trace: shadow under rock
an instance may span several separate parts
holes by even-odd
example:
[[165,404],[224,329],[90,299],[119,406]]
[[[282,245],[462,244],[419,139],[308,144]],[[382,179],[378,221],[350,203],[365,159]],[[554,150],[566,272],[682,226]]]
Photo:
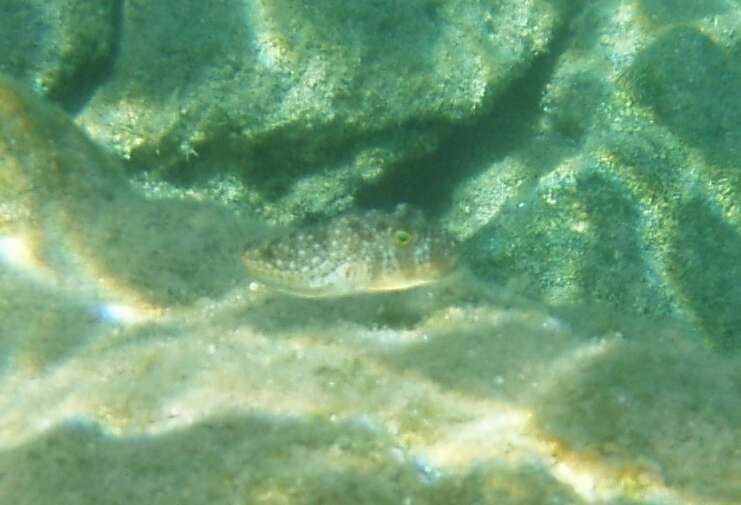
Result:
[[[541,99],[546,86],[552,77],[560,57],[567,48],[570,40],[569,21],[582,2],[572,2],[568,7],[564,7],[566,19],[554,35],[550,50],[536,57],[525,74],[512,82],[502,94],[494,97],[494,104],[486,104],[487,112],[467,123],[440,129],[449,133],[440,142],[440,146],[430,154],[394,167],[377,183],[363,187],[355,198],[359,206],[368,208],[392,206],[399,202],[407,202],[436,213],[449,209],[456,187],[510,154],[521,151],[523,146],[532,135],[533,127],[541,113]],[[537,175],[547,171],[549,166],[556,166],[559,159],[544,159],[560,155],[554,150],[540,150],[537,163],[527,164],[533,173],[523,176],[537,181]]]
[[261,332],[277,335],[314,328],[324,329],[341,328],[346,324],[370,329],[387,328],[395,330],[410,329],[449,302],[449,298],[445,293],[445,285],[424,287],[406,291],[362,294],[339,297],[325,298],[303,298],[277,292],[270,292],[257,304],[249,308],[241,318],[248,324]]
[[[198,147],[198,159],[179,163],[165,175],[173,183],[184,186],[201,183],[212,175],[214,166],[227,167],[267,201],[278,203],[293,191],[293,186],[307,176],[321,174],[331,178],[333,172],[348,169],[359,152],[379,145],[383,151],[409,152],[414,144],[425,145],[438,134],[439,126],[430,122],[397,127],[397,121],[377,115],[388,113],[379,109],[374,115],[374,121],[383,126],[374,132],[359,124],[366,113],[358,104],[359,90],[382,93],[403,93],[414,80],[427,73],[427,58],[419,55],[433,52],[441,36],[438,21],[439,2],[435,0],[409,0],[403,4],[382,1],[346,3],[322,0],[309,4],[295,0],[277,0],[260,6],[261,13],[270,23],[272,33],[277,33],[294,58],[295,71],[301,73],[306,63],[318,53],[324,53],[359,66],[363,71],[340,69],[341,80],[335,93],[332,107],[338,111],[337,118],[312,121],[308,124],[294,118],[263,133],[264,128],[255,128],[250,142],[245,143],[243,130],[251,117],[260,118],[268,112],[264,100],[256,100],[250,86],[233,86],[223,102],[238,104],[234,109],[244,117],[235,117],[235,112],[222,104],[215,104],[209,112],[212,141]],[[239,80],[263,85],[249,64],[234,71],[236,76],[223,77],[225,81]],[[211,65],[228,67],[233,55],[220,55],[215,59],[210,55],[201,61],[215,62]],[[256,50],[251,47],[242,47],[233,51],[240,59]],[[234,46],[238,47],[256,36],[252,34],[236,39]],[[285,84],[279,84],[273,93],[286,94]],[[251,112],[239,111],[254,102]],[[243,24],[248,27],[252,21],[248,19]]]
[[338,329],[340,334],[361,329],[399,331],[410,330],[441,313],[458,306],[476,306],[492,303],[512,304],[512,300],[491,284],[476,278],[463,264],[458,269],[434,283],[407,290],[358,294],[338,297],[318,298],[303,298],[269,290],[262,299],[249,309],[235,308],[236,318],[264,333],[279,335],[286,332],[302,331],[311,328]]
[[[200,2],[186,1],[173,12],[170,5],[130,9],[130,36],[119,65],[122,74],[134,76],[134,81],[126,80],[120,87],[126,89],[106,91],[114,102],[118,94],[139,96],[145,101],[168,103],[173,100],[172,89],[177,90],[176,98],[190,111],[175,123],[158,149],[158,155],[145,148],[133,154],[130,166],[151,166],[151,160],[163,157],[172,159],[172,165],[164,168],[161,175],[180,187],[199,184],[213,176],[215,166],[239,176],[266,201],[279,202],[302,177],[321,172],[328,175],[349,165],[359,149],[378,145],[409,149],[408,143],[400,145],[393,131],[368,132],[366,127],[353,126],[344,118],[306,122],[293,118],[267,131],[253,123],[268,115],[270,106],[260,94],[269,93],[279,98],[289,91],[289,82],[268,83],[260,72],[255,73],[255,61],[265,55],[252,44],[264,29],[279,38],[278,45],[287,47],[294,71],[300,74],[317,54],[325,53],[349,62],[359,62],[364,72],[344,72],[335,97],[335,108],[341,111],[357,109],[357,90],[405,89],[409,84],[401,86],[383,81],[390,75],[403,79],[396,70],[403,68],[413,76],[425,71],[420,52],[432,51],[441,35],[436,21],[438,6],[437,0],[412,0],[388,9],[382,2],[352,3],[317,1],[310,4],[294,0],[278,0],[255,7],[263,21],[254,20],[242,2],[228,0],[217,8],[204,8]],[[192,147],[198,152],[198,158],[183,160],[181,136],[194,124],[210,132],[208,141]],[[208,87],[218,99],[201,103],[188,97],[203,95]],[[426,139],[426,132],[437,129],[426,124],[419,138]],[[142,71],[141,61],[149,61],[152,71]],[[151,24],[147,19],[167,19],[165,24]],[[245,131],[251,131],[251,141],[245,142]],[[213,25],[222,28],[214,35]],[[383,125],[388,119],[375,118]],[[350,123],[363,122],[356,117]]]

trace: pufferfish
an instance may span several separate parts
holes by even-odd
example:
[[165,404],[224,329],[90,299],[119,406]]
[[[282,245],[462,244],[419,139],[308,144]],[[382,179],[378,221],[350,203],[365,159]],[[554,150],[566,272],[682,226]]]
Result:
[[455,245],[452,239],[427,221],[419,210],[400,203],[392,212],[376,210],[346,214],[316,225],[296,230],[268,240],[246,244],[242,253],[242,259],[249,275],[274,289],[305,297],[329,297],[371,292],[403,290],[436,281],[451,271],[455,263]]

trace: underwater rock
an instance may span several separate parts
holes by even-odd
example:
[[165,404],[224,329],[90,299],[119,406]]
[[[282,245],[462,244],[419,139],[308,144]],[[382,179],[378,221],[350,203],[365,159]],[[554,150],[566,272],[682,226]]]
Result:
[[[573,19],[574,29],[546,81],[526,85],[510,98],[515,106],[471,129],[477,133],[436,154],[443,167],[457,161],[461,175],[449,199],[454,205],[446,220],[452,234],[463,242],[469,263],[479,277],[516,286],[522,294],[554,304],[605,304],[625,313],[675,316],[700,329],[717,348],[741,350],[741,322],[737,308],[741,303],[741,209],[741,172],[738,168],[741,122],[739,46],[734,30],[741,10],[738,5],[716,2],[588,3]],[[520,130],[505,144],[497,139]],[[669,4],[683,4],[673,15]]]
[[[151,2],[125,2],[122,14],[122,33],[116,64],[111,77],[97,91],[76,120],[97,140],[137,167],[175,177],[232,172],[242,174],[258,210],[278,222],[319,212],[328,215],[349,208],[357,188],[384,175],[392,164],[432,151],[439,136],[450,127],[483,113],[503,90],[548,48],[552,32],[561,15],[551,2],[505,0],[497,3],[418,0],[402,2],[364,2],[280,0],[231,0],[206,4],[197,0]],[[282,205],[267,205],[279,199]]]
[[217,296],[245,277],[239,258],[240,238],[252,231],[250,220],[240,220],[220,207],[207,203],[173,200],[149,200],[133,189],[125,177],[119,160],[99,148],[59,107],[44,100],[10,80],[2,78],[0,82],[0,261],[24,271],[56,290],[62,285],[87,287],[83,297],[98,296],[115,303],[124,302],[145,306],[175,302],[188,303],[205,296]]
[[[430,284],[427,289],[327,298],[272,296],[250,288],[240,253],[245,237],[256,237],[248,217],[203,202],[187,183],[179,200],[131,189],[119,163],[88,140],[61,111],[12,83],[0,81],[0,495],[2,503],[73,505],[109,503],[207,504],[411,504],[737,505],[741,494],[741,371],[738,350],[741,249],[736,105],[738,7],[732,2],[583,2],[549,63],[518,83],[484,120],[458,131],[450,148],[407,170],[402,188],[445,215],[447,230],[464,242],[464,255],[475,276]],[[419,238],[440,233],[415,224],[360,233],[371,223],[391,219],[373,212],[319,222],[308,250],[331,262],[373,265],[378,257],[364,252],[396,250],[402,260]],[[275,214],[326,216],[352,201],[354,184],[367,176],[347,170],[313,171],[299,161],[300,182],[282,189],[271,176],[255,192],[281,193]],[[212,2],[200,12],[184,1],[182,13],[164,2],[127,2],[128,16],[153,31],[172,13],[184,31],[156,33],[143,43],[180,66],[188,50],[171,58],[174,38],[201,33],[191,45],[208,54],[214,51],[210,16],[233,15],[240,2]],[[265,282],[295,292],[311,287],[295,239],[306,231],[247,244],[246,262],[265,266]],[[176,111],[191,95],[168,94],[185,75],[209,88],[211,67],[185,66],[157,93],[121,93],[111,106],[121,134],[128,113],[134,127],[149,108]],[[290,109],[307,96],[296,91],[284,101],[296,121],[257,141],[283,163],[266,164],[265,175],[291,164],[290,137],[300,144],[299,122],[313,135],[318,111]],[[303,18],[285,9],[286,40],[261,41],[264,61],[291,62],[298,41]],[[320,17],[335,12],[320,2],[249,2],[267,11],[288,5]],[[184,157],[217,168],[220,157],[173,137]],[[371,267],[338,287],[363,293],[377,281]],[[409,2],[434,17],[437,9],[511,2]],[[360,139],[325,155],[362,151],[364,126],[344,125]],[[323,93],[321,76],[308,73],[305,93]],[[334,49],[317,29],[317,51],[326,59]],[[382,108],[384,96],[393,96],[393,85],[362,104]],[[692,93],[721,92],[721,98],[693,101]],[[339,290],[331,281],[314,285],[320,294]],[[140,144],[166,146],[168,132]],[[203,105],[201,126],[218,116]],[[679,316],[673,321],[642,317],[642,313]],[[350,9],[381,3],[336,2]],[[332,279],[332,269],[315,269],[319,279]],[[427,185],[438,188],[441,199],[428,198]],[[179,155],[163,152],[166,170]],[[417,107],[411,122],[430,117]],[[411,137],[400,133],[400,153]],[[522,13],[536,3],[519,2]]]
[[[66,351],[53,367],[39,370],[27,364],[59,342],[53,337],[2,349],[15,359],[0,374],[0,493],[13,503],[79,505],[122,502],[149,503],[154,488],[162,505],[261,503],[269,505],[366,503],[398,505],[400,495],[417,504],[531,504],[737,505],[741,470],[740,369],[734,357],[712,352],[681,326],[651,324],[639,318],[607,319],[586,309],[565,315],[501,292],[485,297],[459,297],[434,285],[429,290],[323,300],[292,297],[224,298],[185,308],[169,318],[138,327],[103,328],[84,344]],[[407,313],[403,321],[391,323],[371,307],[382,298]],[[361,304],[366,318],[355,318],[350,307]],[[410,296],[422,299],[419,305],[399,303]]]
[[113,57],[115,33],[115,20],[117,0],[96,1],[93,7],[87,0],[4,0],[0,8],[0,72],[13,76],[38,93],[55,100],[69,110],[77,109],[98,82],[98,76],[106,70],[107,62]]
[[[102,153],[58,106],[47,102],[14,81],[0,75],[0,186],[0,232],[17,231],[25,227],[37,226],[43,215],[58,217],[73,210],[81,211],[83,202],[90,202],[102,208],[120,193],[128,190],[128,184],[118,161]],[[79,218],[84,219],[86,212],[80,212]]]
[[400,204],[393,212],[371,211],[346,215],[266,241],[246,245],[241,256],[249,273],[257,279],[276,289],[309,297],[333,296],[367,292],[402,290],[436,281],[452,269],[455,260],[454,243],[442,230],[426,222],[421,212]]

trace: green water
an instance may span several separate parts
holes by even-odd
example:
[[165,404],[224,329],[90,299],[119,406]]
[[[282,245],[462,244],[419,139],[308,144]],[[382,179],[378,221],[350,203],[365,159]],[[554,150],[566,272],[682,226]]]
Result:
[[[343,2],[283,0],[166,1],[0,0],[0,504],[492,504],[727,505],[741,503],[741,65],[741,5],[731,0],[480,1],[428,0]],[[447,277],[414,288],[374,292],[352,284],[348,296],[300,297],[249,274],[240,257],[246,244],[331,228],[335,216],[393,209],[407,203],[457,243],[456,267]],[[368,222],[344,264],[333,241],[311,249],[319,266],[330,259],[340,265],[332,282],[374,277],[394,269],[391,255],[363,263],[353,260],[398,232]],[[411,227],[400,246],[425,255]],[[312,264],[296,247],[295,265]],[[382,286],[405,287],[416,283],[384,280]]]

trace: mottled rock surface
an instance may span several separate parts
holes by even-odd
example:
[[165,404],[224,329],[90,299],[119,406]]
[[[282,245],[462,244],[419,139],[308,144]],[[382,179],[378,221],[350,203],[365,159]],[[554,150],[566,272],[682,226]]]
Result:
[[[739,51],[741,46],[735,24],[741,11],[736,4],[677,2],[612,2],[592,3],[572,19],[573,32],[553,51],[546,76],[526,84],[510,98],[517,106],[501,106],[502,112],[474,126],[476,142],[464,138],[437,153],[441,168],[457,162],[462,172],[448,184],[456,189],[444,196],[453,204],[448,216],[451,231],[466,241],[474,270],[492,281],[516,285],[519,291],[555,304],[604,303],[626,313],[678,316],[701,329],[716,348],[737,350],[741,344],[741,320],[736,309],[741,302],[741,176],[741,116]],[[496,140],[503,133],[510,142]],[[475,148],[490,141],[487,148]]]
[[[0,82],[0,235],[18,244],[17,260],[29,267],[43,269],[45,279],[53,286],[90,282],[90,290],[105,300],[109,290],[127,294],[123,297],[157,305],[192,301],[203,296],[215,296],[229,289],[233,282],[245,281],[239,258],[240,245],[250,230],[249,224],[213,205],[198,205],[185,201],[150,201],[130,186],[119,161],[101,150],[59,108],[43,102],[16,84],[3,78]],[[221,223],[219,228],[212,227],[213,220]]]
[[166,173],[174,179],[234,172],[246,181],[245,191],[253,206],[273,220],[287,221],[313,213],[336,212],[349,207],[358,188],[388,172],[396,163],[434,150],[440,135],[456,124],[482,114],[505,88],[546,48],[560,13],[548,2],[463,2],[456,0],[413,0],[406,2],[353,2],[278,0],[231,0],[215,3],[187,0],[174,2],[125,2],[122,14],[120,48],[113,72],[78,117],[78,122],[96,139],[139,168]]
[[[177,2],[131,1],[116,3],[111,27],[117,34],[110,66],[78,106],[34,79],[51,75],[53,82],[80,82],[45,62],[55,61],[16,29],[6,56],[21,63],[4,67],[26,84],[0,80],[0,503],[39,505],[254,503],[485,504],[736,505],[741,494],[740,328],[741,284],[741,121],[739,4],[725,1],[482,2],[414,1],[392,11],[385,2]],[[454,275],[413,291],[309,300],[273,291],[248,276],[239,259],[242,244],[264,232],[251,221],[321,223],[349,206],[392,208],[401,201],[418,205],[462,242],[463,266]],[[0,5],[18,23],[55,22],[11,1]],[[42,93],[75,114],[72,119],[28,90]],[[68,62],[87,61],[80,45]],[[50,10],[72,2],[48,2]]]
[[63,104],[67,110],[75,110],[79,108],[110,71],[110,65],[114,55],[116,39],[116,16],[121,0],[97,0],[92,4],[86,0],[3,0],[0,7],[0,73],[12,75],[39,93],[52,98]]

